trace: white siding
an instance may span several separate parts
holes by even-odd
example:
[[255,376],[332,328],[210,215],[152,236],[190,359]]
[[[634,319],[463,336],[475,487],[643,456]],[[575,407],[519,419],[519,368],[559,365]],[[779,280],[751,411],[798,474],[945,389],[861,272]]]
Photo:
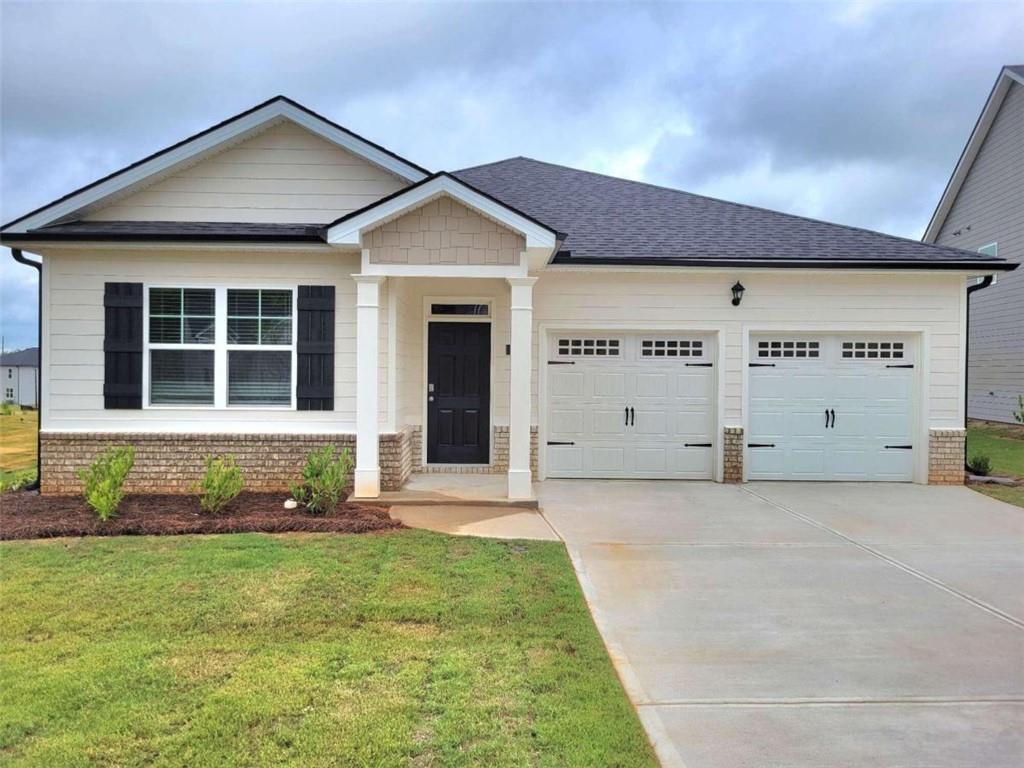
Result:
[[[163,252],[143,251],[78,251],[48,252],[44,257],[44,367],[48,373],[42,427],[47,430],[222,432],[355,432],[355,351],[356,337],[355,284],[350,275],[359,271],[359,256],[335,252]],[[303,412],[273,409],[187,409],[104,410],[103,403],[103,293],[106,280],[189,285],[249,285],[282,286],[334,284],[336,288],[335,412]],[[381,414],[387,413],[386,343],[381,346]],[[386,298],[381,313],[381,337],[387,339]]]
[[[585,323],[640,330],[661,323],[692,324],[694,330],[711,328],[722,329],[719,375],[723,377],[723,426],[740,426],[743,420],[744,332],[763,327],[830,330],[925,331],[929,336],[928,393],[929,427],[952,428],[962,426],[960,393],[962,388],[960,335],[963,276],[901,273],[888,274],[814,273],[734,273],[684,272],[639,274],[621,272],[581,274],[562,270],[543,274],[535,289],[534,326]],[[730,288],[738,277],[747,289],[739,308],[732,307]],[[537,418],[537,381],[539,346],[535,343],[534,388],[534,423]]]
[[[1014,83],[1010,88],[936,239],[938,244],[974,250],[994,242],[998,244],[998,256],[1019,263],[1024,261],[1024,86]],[[1012,423],[1018,395],[1024,394],[1024,284],[1024,267],[1000,277],[995,285],[976,294],[971,300],[969,416]]]
[[384,170],[290,122],[284,122],[173,175],[85,216],[85,220],[126,221],[148,220],[163,221],[263,222],[324,224],[404,188],[408,184]]

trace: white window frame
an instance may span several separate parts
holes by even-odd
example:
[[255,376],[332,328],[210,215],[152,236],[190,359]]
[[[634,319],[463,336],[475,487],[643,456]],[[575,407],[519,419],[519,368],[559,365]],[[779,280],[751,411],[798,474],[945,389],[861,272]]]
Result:
[[[280,285],[233,281],[216,285],[181,282],[143,283],[143,408],[149,410],[297,411],[296,387],[297,373],[297,284]],[[151,289],[213,289],[215,294],[215,339],[213,344],[177,344],[149,343],[149,298]],[[229,344],[227,340],[227,290],[261,290],[290,291],[292,296],[291,329],[291,345],[263,345]],[[151,404],[150,375],[150,351],[163,349],[201,351],[214,351],[214,401],[213,405],[189,404]],[[228,355],[229,351],[291,351],[290,403],[286,405],[228,405]]]

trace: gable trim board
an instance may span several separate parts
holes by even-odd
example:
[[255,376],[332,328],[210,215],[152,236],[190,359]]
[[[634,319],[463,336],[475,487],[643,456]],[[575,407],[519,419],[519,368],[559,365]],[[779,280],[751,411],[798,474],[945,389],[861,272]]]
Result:
[[100,204],[112,196],[132,191],[188,163],[197,161],[232,142],[237,142],[281,120],[288,120],[410,182],[419,181],[428,175],[427,171],[379,145],[369,141],[284,96],[277,96],[98,180],[4,225],[5,232],[22,233],[59,222],[64,218]]
[[963,149],[922,238],[923,242],[935,243],[960,190],[982,146],[1010,88],[1015,83],[1024,86],[1024,66],[1005,66],[1000,73],[979,116],[968,140]]

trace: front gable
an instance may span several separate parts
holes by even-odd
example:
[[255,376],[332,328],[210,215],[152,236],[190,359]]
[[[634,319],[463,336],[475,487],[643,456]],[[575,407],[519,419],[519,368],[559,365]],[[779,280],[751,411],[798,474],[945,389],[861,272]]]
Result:
[[368,253],[368,259],[370,264],[400,264],[517,265],[526,246],[525,237],[471,209],[457,200],[445,195],[431,200],[413,210],[362,233],[362,246]]
[[86,213],[81,219],[87,221],[186,221],[323,224],[407,187],[408,182],[350,151],[336,145],[290,121],[284,120],[245,140],[135,192]]

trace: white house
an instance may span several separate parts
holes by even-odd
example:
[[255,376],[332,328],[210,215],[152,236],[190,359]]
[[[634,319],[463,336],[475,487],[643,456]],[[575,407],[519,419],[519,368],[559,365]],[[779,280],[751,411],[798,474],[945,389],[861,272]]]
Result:
[[366,498],[400,486],[416,471],[503,472],[511,499],[531,497],[533,481],[547,477],[700,479],[733,482],[751,479],[958,482],[962,481],[967,281],[1013,268],[998,257],[836,225],[522,158],[450,172],[429,171],[279,96],[9,223],[0,232],[2,244],[42,257],[42,491],[75,491],[74,470],[108,442],[130,442],[138,447],[134,486],[167,491],[192,485],[206,453],[235,453],[253,486],[285,487],[310,447],[331,442],[356,449],[355,494]]
[[38,401],[39,373],[39,349],[35,347],[0,355],[0,386],[2,386],[2,402],[16,404],[23,407],[36,408]]

